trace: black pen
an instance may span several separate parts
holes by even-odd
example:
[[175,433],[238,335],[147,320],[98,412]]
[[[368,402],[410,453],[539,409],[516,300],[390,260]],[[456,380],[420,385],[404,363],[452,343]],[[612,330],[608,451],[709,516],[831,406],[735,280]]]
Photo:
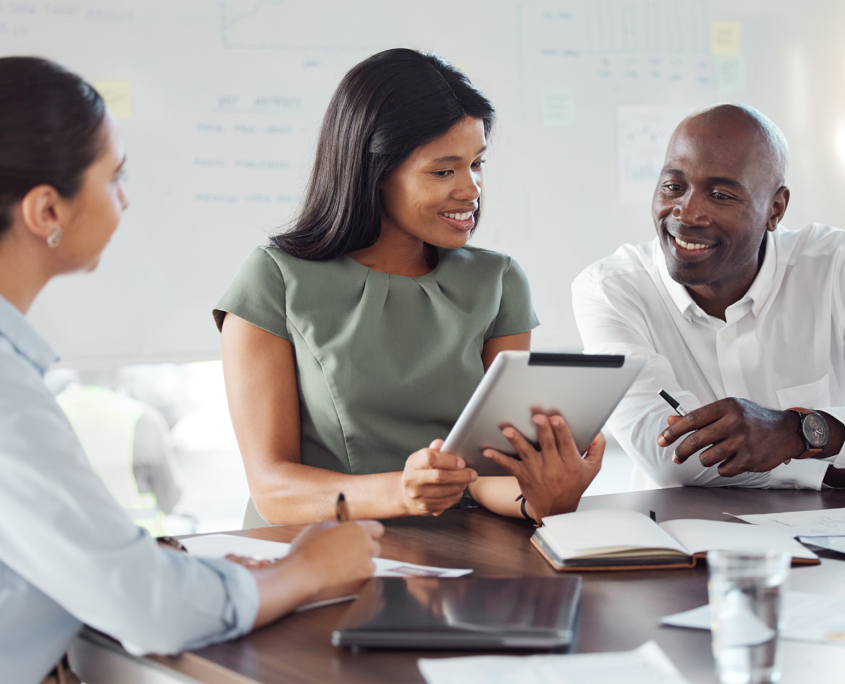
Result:
[[336,515],[337,521],[341,523],[346,522],[350,519],[348,507],[344,494],[341,491],[338,495],[336,506]]
[[187,549],[180,541],[175,538],[171,536],[159,536],[161,537],[156,537],[156,541],[160,544],[166,545],[176,549],[183,552],[187,553]]
[[672,396],[668,394],[665,390],[661,389],[658,394],[682,417],[688,415],[688,411],[677,402]]

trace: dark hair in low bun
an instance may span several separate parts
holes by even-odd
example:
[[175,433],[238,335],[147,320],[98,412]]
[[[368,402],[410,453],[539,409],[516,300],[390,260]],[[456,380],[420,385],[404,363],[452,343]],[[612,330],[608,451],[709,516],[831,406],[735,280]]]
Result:
[[374,245],[381,231],[380,185],[384,177],[415,150],[445,134],[467,116],[482,119],[486,135],[491,130],[495,115],[492,104],[476,89],[462,72],[438,56],[409,49],[391,49],[374,55],[355,66],[345,75],[332,97],[323,121],[318,143],[315,162],[302,206],[290,229],[273,237],[272,244],[295,257],[323,261]]
[[34,187],[44,184],[52,185],[63,197],[71,198],[79,191],[86,169],[98,159],[103,150],[102,123],[106,112],[104,101],[94,88],[78,76],[47,60],[33,57],[0,57],[0,238],[11,227],[10,209]]

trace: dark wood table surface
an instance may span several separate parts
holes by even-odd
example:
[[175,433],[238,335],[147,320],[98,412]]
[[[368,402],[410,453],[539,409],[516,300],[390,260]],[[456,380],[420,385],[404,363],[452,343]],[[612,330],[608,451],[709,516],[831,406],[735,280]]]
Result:
[[[245,637],[174,657],[154,657],[157,662],[210,684],[224,681],[289,682],[423,682],[415,661],[421,657],[443,657],[472,654],[464,651],[366,651],[355,653],[330,645],[330,633],[349,605],[341,604],[292,615]],[[716,682],[708,632],[658,626],[661,617],[707,603],[707,567],[681,570],[582,573],[584,582],[575,653],[630,650],[653,638],[692,683]],[[528,542],[534,528],[528,522],[500,517],[483,510],[450,511],[437,518],[406,518],[387,521],[381,556],[431,566],[472,568],[478,577],[555,576],[555,572]],[[644,512],[655,511],[658,521],[682,518],[733,520],[722,513],[746,514],[827,508],[845,508],[845,491],[763,490],[723,488],[672,488],[583,498],[579,509],[620,508]],[[787,660],[815,669],[799,682],[845,681],[845,647],[800,645],[790,642]],[[844,576],[833,578],[845,565],[836,554],[827,554],[821,566],[793,568],[790,583],[804,591],[824,591],[823,585],[836,581],[843,585]],[[249,537],[289,542],[303,526],[284,526],[238,532]],[[825,679],[836,668],[842,678]]]

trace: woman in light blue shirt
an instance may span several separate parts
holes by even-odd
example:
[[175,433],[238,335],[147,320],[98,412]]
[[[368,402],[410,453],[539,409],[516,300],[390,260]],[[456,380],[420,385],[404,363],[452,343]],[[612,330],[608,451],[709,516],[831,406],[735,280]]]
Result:
[[90,466],[75,433],[42,381],[43,372],[56,360],[55,354],[24,317],[39,291],[57,274],[93,270],[128,204],[119,178],[125,159],[117,126],[93,87],[49,61],[31,58],[0,58],[0,503],[0,682],[38,682],[48,676],[84,622],[117,639],[132,653],[171,653],[242,635],[308,601],[349,593],[350,585],[371,575],[382,527],[374,522],[308,528],[297,538],[288,557],[268,565],[193,557],[161,546],[131,522]]

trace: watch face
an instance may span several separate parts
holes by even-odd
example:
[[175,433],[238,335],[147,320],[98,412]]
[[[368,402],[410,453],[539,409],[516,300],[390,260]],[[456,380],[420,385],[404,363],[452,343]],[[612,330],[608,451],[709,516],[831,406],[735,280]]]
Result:
[[813,448],[822,448],[826,445],[828,438],[828,428],[826,422],[823,417],[816,413],[806,414],[803,419],[802,424],[802,432],[808,444]]

